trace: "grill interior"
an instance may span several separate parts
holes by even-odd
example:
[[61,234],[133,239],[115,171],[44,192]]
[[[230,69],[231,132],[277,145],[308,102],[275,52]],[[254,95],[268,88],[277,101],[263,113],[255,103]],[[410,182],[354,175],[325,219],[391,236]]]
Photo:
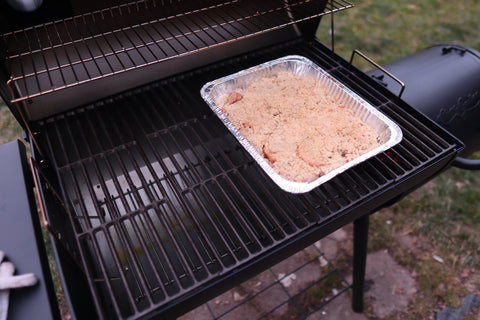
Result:
[[[177,315],[184,311],[174,310],[184,302],[191,306],[205,301],[223,287],[219,280],[239,281],[239,270],[244,270],[243,279],[254,269],[263,270],[289,253],[288,247],[299,249],[363,213],[368,212],[422,183],[427,178],[443,169],[457,152],[458,144],[455,139],[385,92],[377,89],[368,78],[319,42],[300,39],[241,56],[162,80],[35,123],[37,139],[50,156],[49,161],[58,178],[73,234],[61,238],[75,238],[78,249],[72,251],[86,274],[98,313],[106,317],[138,317],[149,314]],[[295,195],[284,192],[274,185],[204,103],[199,94],[202,84],[220,77],[289,54],[305,55],[355,91],[394,120],[402,128],[404,139],[399,145],[345,172],[307,194]],[[417,174],[435,166],[439,166],[425,176]],[[357,212],[345,218],[347,212]]]

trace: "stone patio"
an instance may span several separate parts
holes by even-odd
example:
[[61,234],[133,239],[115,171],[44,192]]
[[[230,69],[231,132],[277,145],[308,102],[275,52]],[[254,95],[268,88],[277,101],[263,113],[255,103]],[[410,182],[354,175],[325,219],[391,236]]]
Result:
[[[362,320],[368,318],[363,314],[353,312],[351,308],[350,294],[342,293],[351,284],[351,275],[346,275],[345,280],[341,277],[330,262],[336,258],[341,248],[350,236],[344,229],[340,229],[326,238],[299,252],[275,266],[214,299],[181,317],[180,320],[198,320],[225,319],[232,320],[259,319],[339,319]],[[368,254],[367,262],[365,302],[369,304],[376,318],[382,319],[394,315],[396,311],[405,309],[409,301],[416,292],[414,280],[407,270],[396,263],[386,250]],[[322,307],[315,312],[315,307]],[[334,281],[328,278],[334,276]],[[322,285],[328,288],[322,290]]]

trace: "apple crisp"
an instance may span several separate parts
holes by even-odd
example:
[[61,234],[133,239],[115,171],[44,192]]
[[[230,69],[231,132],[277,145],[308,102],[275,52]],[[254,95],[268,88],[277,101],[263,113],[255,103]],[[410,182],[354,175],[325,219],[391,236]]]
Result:
[[280,72],[270,77],[266,77],[254,82],[245,91],[234,91],[222,97],[220,107],[223,112],[253,146],[269,163],[278,174],[289,180],[300,182],[309,182],[369,151],[380,145],[378,134],[374,129],[362,121],[350,110],[344,106],[339,98],[329,94],[327,89],[312,78],[295,76],[288,72]]

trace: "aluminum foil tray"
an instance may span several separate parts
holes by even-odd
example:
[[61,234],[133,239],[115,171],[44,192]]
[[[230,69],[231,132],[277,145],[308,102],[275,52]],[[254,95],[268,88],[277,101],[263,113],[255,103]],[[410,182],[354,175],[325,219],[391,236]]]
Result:
[[[310,60],[302,56],[290,55],[265,63],[207,83],[201,88],[201,95],[213,111],[271,179],[282,189],[291,193],[303,193],[308,192],[348,169],[390,148],[400,142],[402,138],[402,133],[400,127],[378,110]],[[328,88],[330,94],[337,96],[345,107],[353,110],[355,115],[378,132],[381,145],[363,154],[310,182],[300,182],[288,180],[277,173],[263,156],[250,143],[220,109],[219,102],[221,97],[235,91],[241,92],[247,89],[251,83],[262,78],[270,76],[282,71],[286,71],[300,77],[312,77]]]

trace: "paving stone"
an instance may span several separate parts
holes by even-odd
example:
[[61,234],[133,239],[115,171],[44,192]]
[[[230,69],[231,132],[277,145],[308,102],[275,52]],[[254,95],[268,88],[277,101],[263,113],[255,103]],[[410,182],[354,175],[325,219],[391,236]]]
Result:
[[[471,312],[472,309],[480,307],[480,295],[469,294],[462,299],[462,306],[459,308],[447,307],[439,312],[437,313],[436,320],[462,320],[463,316]],[[480,320],[480,310],[478,316]]]
[[316,260],[312,261],[312,257],[303,251],[298,253],[280,263],[272,268],[273,271],[281,281],[281,282],[290,295],[295,295],[309,285],[325,275],[325,271],[324,268],[320,267],[320,263]]
[[321,251],[323,252],[325,257],[329,260],[333,260],[337,257],[338,253],[338,241],[333,238],[329,236],[317,242],[314,245]]
[[314,313],[307,318],[309,320],[322,320],[326,319],[345,320],[369,320],[364,314],[354,312],[351,307],[351,300],[348,296],[344,295],[340,295],[320,310]]
[[338,229],[334,232],[328,236],[326,237],[332,239],[339,242],[342,241],[346,240],[348,235],[346,231],[342,228]]
[[410,300],[416,292],[415,282],[408,270],[396,263],[386,250],[375,252],[367,255],[366,282],[367,286],[365,296],[373,307],[373,311],[378,318],[385,318],[394,314],[394,312],[406,309]]
[[193,319],[198,320],[212,320],[213,318],[211,314],[208,309],[207,305],[205,304],[204,304],[190,311],[177,319],[178,320],[189,320]]

